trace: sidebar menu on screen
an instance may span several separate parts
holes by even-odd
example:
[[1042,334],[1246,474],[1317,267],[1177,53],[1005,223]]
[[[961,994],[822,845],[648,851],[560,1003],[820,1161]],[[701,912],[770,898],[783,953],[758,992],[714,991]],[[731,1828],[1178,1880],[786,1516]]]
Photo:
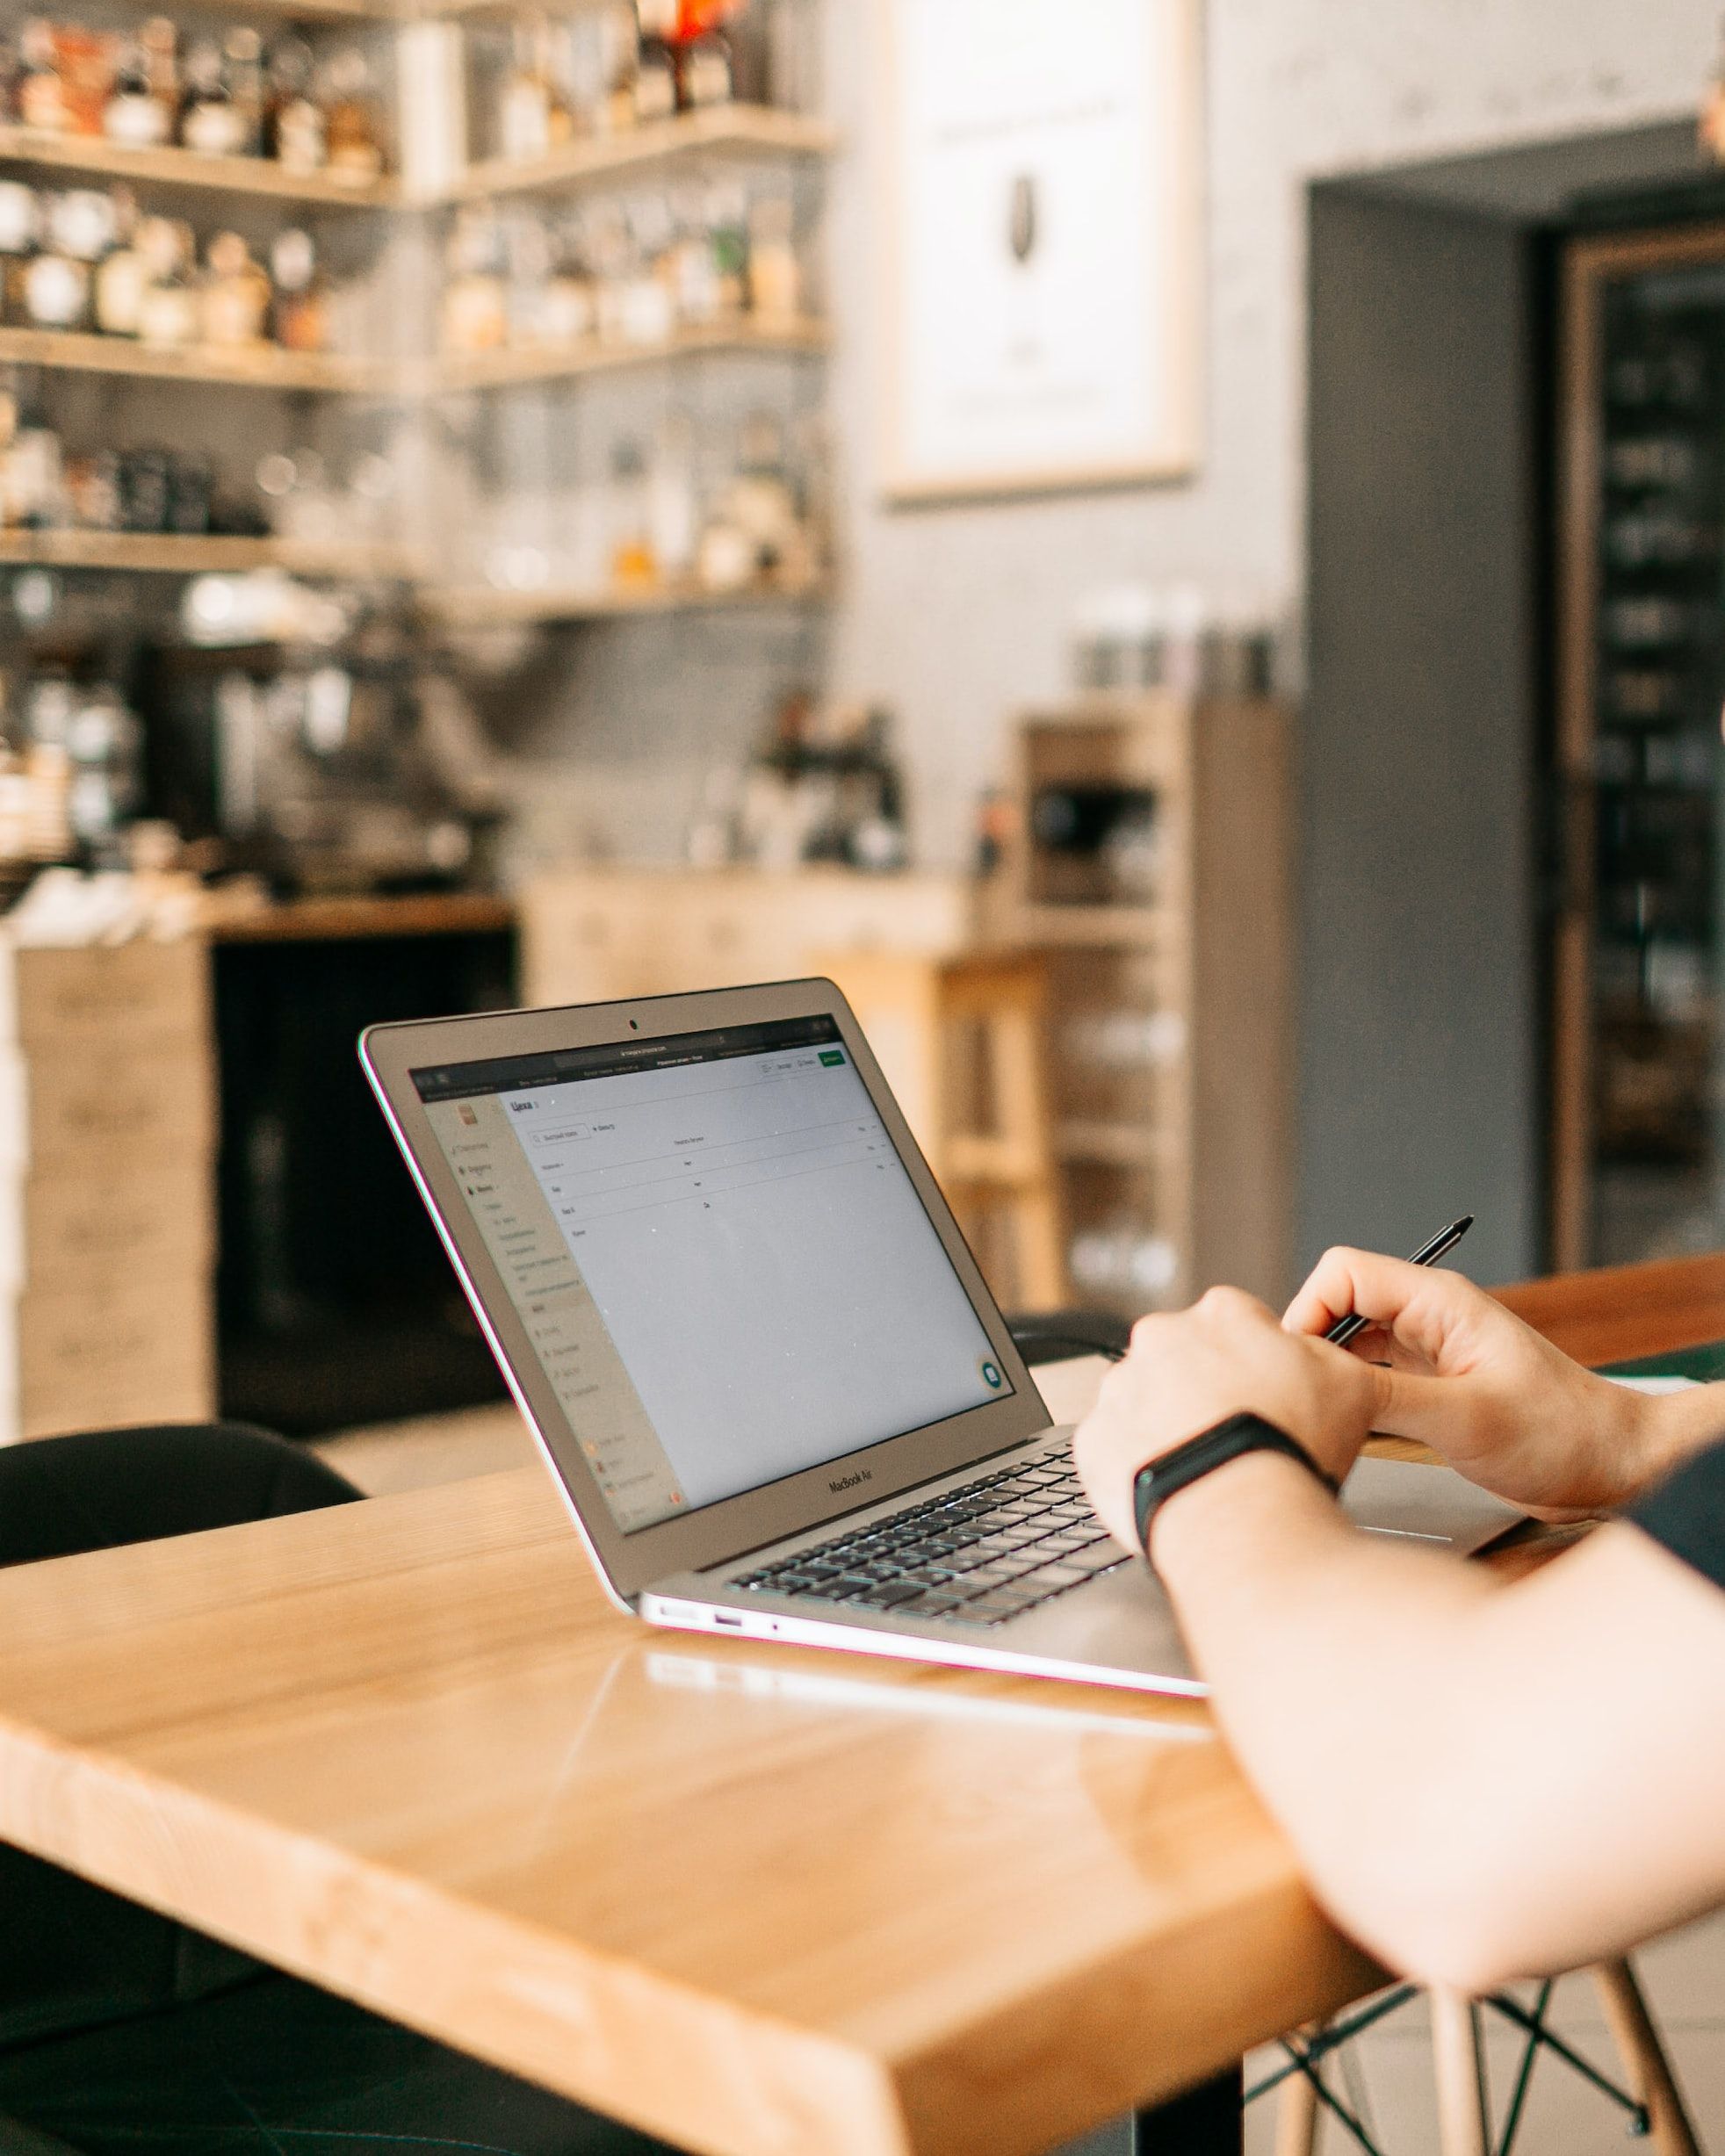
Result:
[[542,1367],[619,1526],[626,1532],[673,1516],[688,1502],[510,1124],[502,1102],[492,1096],[428,1103],[425,1110],[487,1251],[507,1287]]

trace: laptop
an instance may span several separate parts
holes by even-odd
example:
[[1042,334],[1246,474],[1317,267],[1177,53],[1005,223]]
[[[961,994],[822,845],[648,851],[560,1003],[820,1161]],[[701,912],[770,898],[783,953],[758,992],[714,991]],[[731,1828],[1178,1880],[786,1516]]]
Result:
[[[604,1589],[619,1608],[657,1626],[1175,1693],[1201,1693],[1166,1598],[1143,1560],[1124,1554],[1093,1515],[1072,1469],[1068,1429],[1056,1427],[841,993],[816,979],[642,1000],[376,1026],[360,1042],[362,1063],[517,1405],[548,1458]],[[1471,1552],[1517,1516],[1447,1469],[1368,1459],[1350,1477],[1344,1500],[1363,1526]]]

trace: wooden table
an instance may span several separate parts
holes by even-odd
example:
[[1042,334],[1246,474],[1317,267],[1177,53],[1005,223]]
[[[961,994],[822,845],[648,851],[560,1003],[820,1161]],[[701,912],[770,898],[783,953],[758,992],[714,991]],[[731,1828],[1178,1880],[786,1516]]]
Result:
[[[369,2006],[696,2148],[751,2156],[899,2156],[1037,2151],[1225,2067],[1252,2044],[1371,1989],[1380,1973],[1317,1914],[1287,1849],[1194,1704],[645,1631],[604,1604],[546,1478],[526,1471],[291,1519],[0,1574],[0,1835]],[[1093,1365],[1050,1374],[1057,1414],[1095,1377]]]

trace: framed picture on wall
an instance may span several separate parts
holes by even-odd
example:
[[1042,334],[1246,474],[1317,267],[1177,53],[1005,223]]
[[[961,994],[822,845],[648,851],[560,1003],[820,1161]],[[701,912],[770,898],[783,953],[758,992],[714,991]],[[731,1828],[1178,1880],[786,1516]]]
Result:
[[1201,449],[1201,0],[884,0],[884,232],[885,494],[899,501],[1084,487],[1177,479],[1195,469]]

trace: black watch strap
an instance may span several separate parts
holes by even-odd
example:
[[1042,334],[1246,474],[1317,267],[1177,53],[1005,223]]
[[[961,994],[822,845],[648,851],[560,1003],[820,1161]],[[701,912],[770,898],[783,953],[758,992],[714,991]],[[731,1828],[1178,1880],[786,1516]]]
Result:
[[1297,1441],[1265,1418],[1248,1411],[1232,1416],[1144,1466],[1134,1480],[1135,1515],[1140,1545],[1147,1547],[1150,1528],[1156,1511],[1172,1495],[1231,1460],[1252,1451],[1275,1452],[1293,1459],[1317,1478],[1332,1495],[1339,1495],[1339,1486]]

